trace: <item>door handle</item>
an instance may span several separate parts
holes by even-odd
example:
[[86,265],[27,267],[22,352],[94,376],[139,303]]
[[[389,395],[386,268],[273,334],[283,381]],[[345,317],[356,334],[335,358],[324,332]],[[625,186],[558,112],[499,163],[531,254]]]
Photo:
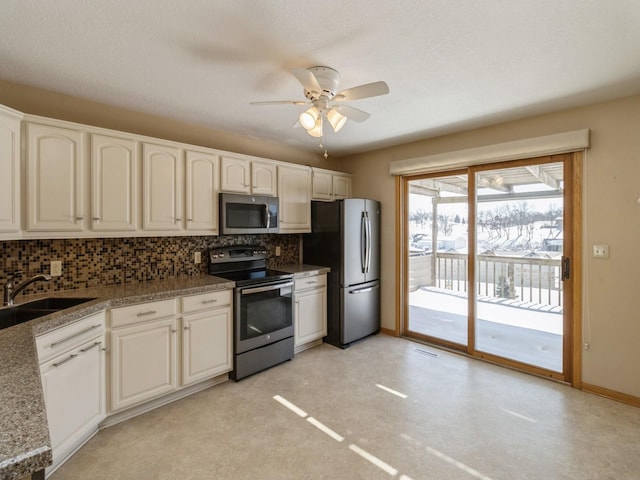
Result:
[[366,233],[366,221],[364,210],[361,214],[361,270],[363,274],[366,273]]
[[562,257],[562,272],[561,277],[563,281],[569,280],[570,278],[570,258],[568,257]]
[[269,229],[270,227],[270,217],[269,206],[267,203],[265,206],[266,224],[266,228]]
[[371,223],[367,212],[365,212],[366,219],[367,235],[366,259],[366,269],[365,273],[369,273],[371,257],[371,245],[372,241],[371,234]]
[[351,294],[355,294],[366,293],[374,290],[379,288],[379,285],[374,285],[376,286],[362,288],[362,289],[351,290],[347,293]]

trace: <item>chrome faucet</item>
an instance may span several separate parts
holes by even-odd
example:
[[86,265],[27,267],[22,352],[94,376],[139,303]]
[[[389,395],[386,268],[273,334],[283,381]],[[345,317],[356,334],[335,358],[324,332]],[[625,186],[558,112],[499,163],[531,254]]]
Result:
[[3,306],[12,306],[14,303],[14,298],[26,287],[32,283],[38,281],[50,281],[52,277],[46,274],[37,274],[26,280],[21,284],[16,287],[14,281],[16,277],[23,273],[20,271],[8,275],[7,283],[4,286],[4,297]]

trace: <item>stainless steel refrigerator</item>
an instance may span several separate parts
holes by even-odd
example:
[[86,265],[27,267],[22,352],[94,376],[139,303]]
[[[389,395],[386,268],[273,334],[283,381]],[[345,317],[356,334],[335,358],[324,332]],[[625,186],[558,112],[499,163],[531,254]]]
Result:
[[379,331],[380,327],[380,202],[369,199],[354,198],[330,202],[313,201],[311,206],[312,218],[312,233],[303,235],[303,263],[330,267],[327,286],[328,304],[327,313],[328,333],[324,341],[343,348],[347,347],[350,343]]

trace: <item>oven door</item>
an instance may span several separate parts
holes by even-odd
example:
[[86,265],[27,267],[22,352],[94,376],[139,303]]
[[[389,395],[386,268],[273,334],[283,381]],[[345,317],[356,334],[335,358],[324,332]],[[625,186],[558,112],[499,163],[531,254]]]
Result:
[[239,354],[293,336],[293,281],[289,279],[278,283],[260,284],[251,286],[237,287],[235,291],[235,353]]

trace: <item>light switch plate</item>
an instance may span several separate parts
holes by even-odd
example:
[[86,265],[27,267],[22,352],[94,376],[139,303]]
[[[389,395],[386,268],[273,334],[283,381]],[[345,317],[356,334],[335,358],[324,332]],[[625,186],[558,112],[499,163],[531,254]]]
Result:
[[609,258],[609,246],[607,245],[593,245],[593,258],[599,258],[604,259]]
[[200,251],[196,251],[194,254],[194,263],[196,264],[200,264],[201,262],[201,253]]
[[58,277],[62,275],[62,261],[51,261],[50,264],[50,275],[53,277]]

